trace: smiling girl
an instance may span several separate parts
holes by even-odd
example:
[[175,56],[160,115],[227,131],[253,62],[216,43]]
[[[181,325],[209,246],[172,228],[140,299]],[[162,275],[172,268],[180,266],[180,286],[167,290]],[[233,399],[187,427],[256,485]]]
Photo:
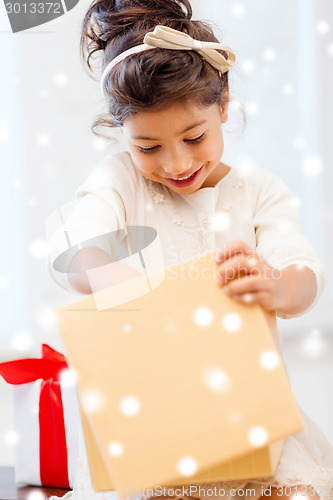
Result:
[[[202,22],[193,20],[189,0],[97,0],[90,7],[84,18],[82,33],[82,52],[90,68],[90,56],[97,51],[103,51],[101,86],[106,101],[107,115],[95,123],[113,127],[121,127],[128,144],[128,150],[108,157],[105,162],[93,171],[76,193],[76,208],[65,224],[72,241],[85,242],[131,226],[146,226],[156,229],[162,248],[165,265],[174,264],[192,256],[215,250],[218,267],[217,280],[221,287],[236,300],[256,303],[283,318],[295,317],[310,311],[316,304],[324,286],[323,270],[315,252],[301,232],[300,220],[291,192],[279,177],[263,170],[253,169],[245,173],[222,162],[224,146],[222,128],[228,117],[229,89],[228,74],[236,59],[230,48],[219,43],[209,26]],[[279,465],[274,477],[219,483],[204,486],[223,488],[227,494],[222,498],[240,498],[233,491],[252,486],[257,500],[262,496],[262,486],[272,486],[271,497],[283,499],[288,498],[298,490],[316,499],[327,496],[333,485],[333,451],[324,436],[311,419],[304,414],[306,426],[303,431],[286,439]],[[116,251],[113,241],[103,238],[95,245],[83,245],[62,273],[53,267],[62,234],[58,231],[50,242],[49,269],[55,280],[70,292],[92,293],[86,270],[113,262]],[[95,493],[91,485],[83,446],[75,490],[68,497],[87,500],[118,499],[117,492]],[[118,276],[105,276],[102,287],[130,277],[134,271],[118,263]]]

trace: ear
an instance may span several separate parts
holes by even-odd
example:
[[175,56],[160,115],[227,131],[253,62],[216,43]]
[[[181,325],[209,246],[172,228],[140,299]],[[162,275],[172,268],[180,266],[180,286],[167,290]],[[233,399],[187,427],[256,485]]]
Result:
[[229,96],[229,95],[229,88],[225,91],[223,95],[223,99],[225,103],[221,105],[221,123],[225,123],[227,121],[228,117]]

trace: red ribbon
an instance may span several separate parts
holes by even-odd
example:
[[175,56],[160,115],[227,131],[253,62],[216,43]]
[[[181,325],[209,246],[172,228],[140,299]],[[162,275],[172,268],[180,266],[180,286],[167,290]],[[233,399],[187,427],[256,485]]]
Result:
[[67,449],[63,409],[60,385],[61,372],[69,367],[64,356],[47,345],[42,343],[42,358],[23,359],[0,363],[0,374],[9,384],[18,385],[42,379],[39,403],[40,454],[40,473],[42,486],[50,486],[69,489]]

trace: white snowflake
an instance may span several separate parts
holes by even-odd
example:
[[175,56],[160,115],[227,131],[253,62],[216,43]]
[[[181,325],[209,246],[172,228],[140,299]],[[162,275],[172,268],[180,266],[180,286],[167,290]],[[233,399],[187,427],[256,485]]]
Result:
[[262,426],[258,426],[250,429],[248,436],[250,443],[257,447],[259,447],[264,446],[267,442],[268,438],[268,434],[267,430],[263,427]]
[[33,258],[37,260],[44,259],[46,255],[46,242],[42,238],[38,238],[31,242],[30,247],[30,253]]
[[157,203],[162,203],[164,200],[164,195],[160,193],[159,193],[155,195],[154,196],[154,201]]
[[11,344],[10,345],[12,349],[23,352],[27,350],[32,346],[33,342],[32,335],[25,331],[17,331],[13,336],[11,340]]
[[202,327],[206,327],[210,326],[213,321],[214,317],[213,311],[210,308],[206,307],[200,307],[195,310],[193,317],[193,321],[199,326]]
[[330,31],[330,26],[328,22],[324,20],[318,22],[316,27],[319,34],[325,35],[326,34]]
[[177,225],[181,225],[183,223],[183,219],[178,215],[174,215],[173,218],[173,222],[177,224]]
[[89,414],[95,413],[99,411],[103,408],[105,404],[105,400],[104,396],[101,391],[100,391],[96,389],[90,389],[82,392],[81,396],[82,398],[82,404],[84,408],[85,411]]
[[252,101],[247,104],[246,109],[249,115],[253,115],[257,114],[259,110],[259,106],[257,102],[253,101]]
[[38,135],[37,139],[37,143],[41,146],[48,146],[50,143],[51,139],[49,135],[45,133],[42,133]]
[[18,432],[14,430],[10,430],[5,433],[4,438],[5,441],[8,446],[14,446],[19,442],[20,438],[20,436]]
[[68,80],[68,78],[66,74],[62,73],[59,73],[55,75],[54,81],[57,86],[65,86],[67,84]]
[[179,460],[178,465],[178,470],[182,476],[189,476],[193,475],[197,471],[198,467],[197,461],[192,457],[188,456],[186,456]]
[[231,11],[232,15],[235,17],[240,17],[244,15],[245,11],[244,6],[240,4],[236,4],[232,6]]
[[250,73],[254,70],[255,66],[252,60],[244,60],[241,66],[244,72],[246,73]]
[[263,53],[263,57],[267,62],[271,62],[275,60],[276,58],[276,51],[272,48],[266,48]]
[[230,389],[231,383],[230,377],[223,371],[217,367],[210,367],[204,371],[204,379],[205,383],[209,388],[215,392],[221,393],[226,392]]
[[8,123],[3,121],[0,126],[0,141],[5,141],[9,139],[10,135],[10,133]]
[[308,156],[310,157],[306,157],[303,163],[303,169],[304,173],[310,177],[311,176],[315,176],[321,173],[323,166],[322,161],[319,157],[315,156]]
[[272,350],[266,350],[261,353],[259,360],[259,362],[262,368],[266,370],[273,370],[278,366],[280,361],[278,356],[276,352]]
[[305,147],[306,143],[305,139],[303,137],[299,136],[295,138],[294,143],[294,147],[298,149],[301,149]]
[[7,277],[2,275],[0,275],[0,289],[4,289],[8,287],[9,283],[9,281]]
[[286,84],[284,85],[282,90],[285,95],[290,95],[294,93],[294,86],[290,84]]
[[111,456],[117,457],[123,454],[124,448],[122,444],[122,443],[115,441],[109,444],[108,451]]
[[127,416],[132,416],[136,415],[139,411],[141,406],[139,401],[136,397],[132,396],[127,396],[121,400],[120,406],[121,412]]

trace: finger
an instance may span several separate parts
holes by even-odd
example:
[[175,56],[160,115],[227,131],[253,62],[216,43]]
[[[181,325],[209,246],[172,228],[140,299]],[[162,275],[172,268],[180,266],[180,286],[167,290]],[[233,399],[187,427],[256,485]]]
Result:
[[218,283],[221,285],[226,285],[228,282],[249,274],[259,274],[260,270],[259,266],[255,267],[256,262],[251,257],[239,255],[235,255],[226,262],[221,264],[219,267],[216,275]]
[[256,293],[260,291],[269,291],[266,282],[258,275],[252,275],[230,281],[222,288],[226,293],[231,296],[241,294],[252,293]]
[[226,245],[222,249],[217,252],[215,257],[217,262],[222,262],[226,260],[239,253],[247,254],[254,253],[255,253],[255,250],[246,243],[243,241],[239,240]]

